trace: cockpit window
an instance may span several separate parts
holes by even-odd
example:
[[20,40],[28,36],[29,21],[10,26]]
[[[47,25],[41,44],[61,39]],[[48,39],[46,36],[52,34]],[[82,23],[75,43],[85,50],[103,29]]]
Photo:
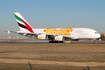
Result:
[[96,35],[98,32],[95,32]]

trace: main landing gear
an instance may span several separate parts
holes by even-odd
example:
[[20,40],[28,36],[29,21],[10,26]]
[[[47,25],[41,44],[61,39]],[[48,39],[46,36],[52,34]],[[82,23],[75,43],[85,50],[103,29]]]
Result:
[[49,41],[49,43],[70,43],[70,41]]
[[49,43],[63,43],[63,41],[49,41]]

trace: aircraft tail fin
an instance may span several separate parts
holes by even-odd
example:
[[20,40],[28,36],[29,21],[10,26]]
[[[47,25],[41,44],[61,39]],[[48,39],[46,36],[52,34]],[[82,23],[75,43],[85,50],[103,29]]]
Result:
[[14,15],[19,26],[21,32],[22,31],[26,31],[27,33],[27,31],[31,33],[34,33],[33,29],[29,24],[22,16],[20,13],[16,12],[15,11]]

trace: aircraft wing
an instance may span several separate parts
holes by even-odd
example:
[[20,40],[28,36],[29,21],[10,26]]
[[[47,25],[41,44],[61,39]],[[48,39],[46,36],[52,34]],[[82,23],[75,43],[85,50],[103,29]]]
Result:
[[11,31],[7,30],[8,34],[10,33],[14,33],[25,36],[37,39],[42,39],[55,40],[62,41],[64,37],[64,40],[68,40],[77,39],[79,38],[73,37],[62,35],[56,34],[52,34],[40,33],[29,33],[16,31]]
[[8,31],[5,31],[9,33],[7,34],[14,33],[25,36],[29,37],[36,38],[37,34],[35,33],[28,33],[24,32],[12,31],[6,30]]

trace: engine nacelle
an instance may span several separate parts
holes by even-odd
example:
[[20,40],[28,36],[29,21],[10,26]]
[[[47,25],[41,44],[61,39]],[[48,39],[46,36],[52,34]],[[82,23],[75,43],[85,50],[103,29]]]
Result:
[[42,35],[38,35],[37,38],[40,39],[46,39],[46,35],[44,34],[40,34]]
[[58,41],[63,41],[63,36],[55,36],[55,40]]

